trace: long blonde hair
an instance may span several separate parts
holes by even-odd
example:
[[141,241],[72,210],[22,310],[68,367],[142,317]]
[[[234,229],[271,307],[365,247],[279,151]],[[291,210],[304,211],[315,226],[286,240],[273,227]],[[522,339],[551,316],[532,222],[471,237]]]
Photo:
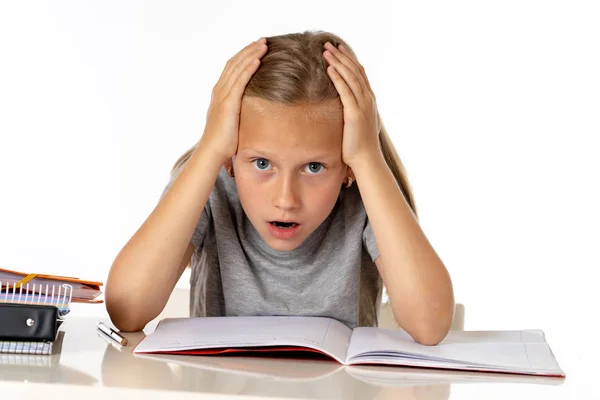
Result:
[[[324,45],[328,40],[335,47],[342,43],[355,57],[352,47],[335,34],[323,31],[305,31],[301,33],[291,33],[267,38],[268,51],[261,59],[261,64],[248,83],[243,95],[257,98],[285,106],[293,106],[318,103],[339,99],[338,92],[326,71],[327,65],[323,57]],[[404,166],[380,118],[381,128],[379,136],[380,146],[385,160],[414,215],[418,221],[418,216],[413,192],[410,186]],[[382,284],[376,296],[372,293],[365,297],[361,292],[361,301],[362,325],[372,325],[377,321],[373,317],[373,312],[377,313],[377,305],[381,298]],[[172,174],[186,163],[197,147],[197,143],[178,158],[172,169]]]

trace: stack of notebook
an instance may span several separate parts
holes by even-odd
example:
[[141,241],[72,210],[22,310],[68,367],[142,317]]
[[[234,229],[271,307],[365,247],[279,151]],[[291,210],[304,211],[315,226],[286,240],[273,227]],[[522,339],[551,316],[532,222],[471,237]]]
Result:
[[102,293],[100,289],[102,282],[86,281],[76,278],[37,274],[28,274],[4,269],[0,269],[0,353],[46,355],[51,353],[58,334],[58,329],[69,312],[71,302],[98,303],[103,302],[96,298]]
[[[0,292],[0,303],[8,296],[12,294],[11,289],[16,283],[17,289],[24,288],[23,285],[29,284],[30,289],[35,293],[39,294],[40,288],[45,288],[46,285],[58,287],[64,284],[69,284],[72,288],[72,297],[69,301],[81,303],[102,303],[96,298],[102,293],[99,286],[103,286],[101,282],[82,280],[78,278],[52,275],[38,274],[29,274],[0,268],[0,282],[3,286]],[[38,291],[33,290],[33,286],[37,286]],[[7,285],[9,289],[7,293],[6,289]]]

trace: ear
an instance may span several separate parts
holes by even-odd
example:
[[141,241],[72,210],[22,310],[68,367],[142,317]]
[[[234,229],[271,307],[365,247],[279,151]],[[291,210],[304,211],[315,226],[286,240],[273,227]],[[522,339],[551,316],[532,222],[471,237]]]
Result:
[[357,181],[356,180],[355,176],[350,166],[347,165],[346,169],[346,173],[344,179],[343,178],[343,183],[345,186],[348,182],[348,177],[352,178],[353,182]]
[[356,180],[356,178],[350,166],[347,166],[347,176],[350,176],[355,182]]
[[229,158],[224,162],[224,166],[226,170],[233,167],[233,160],[232,158]]
[[234,155],[232,158],[228,158],[224,163],[224,167],[225,169],[232,178],[233,176],[234,178],[235,174],[233,167],[233,164],[235,157]]

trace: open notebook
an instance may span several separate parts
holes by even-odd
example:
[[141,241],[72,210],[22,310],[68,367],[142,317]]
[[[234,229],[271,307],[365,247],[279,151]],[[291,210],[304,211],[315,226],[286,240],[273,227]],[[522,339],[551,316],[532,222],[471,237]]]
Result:
[[344,365],[378,364],[416,367],[561,377],[565,376],[554,357],[542,331],[538,330],[506,331],[451,331],[441,343],[435,346],[428,346],[417,344],[407,332],[400,330],[360,327],[352,330],[336,320],[324,317],[256,316],[246,317],[169,318],[161,320],[154,332],[145,337],[134,349],[134,353],[191,354],[203,355],[242,352],[291,352],[304,351],[321,353]]

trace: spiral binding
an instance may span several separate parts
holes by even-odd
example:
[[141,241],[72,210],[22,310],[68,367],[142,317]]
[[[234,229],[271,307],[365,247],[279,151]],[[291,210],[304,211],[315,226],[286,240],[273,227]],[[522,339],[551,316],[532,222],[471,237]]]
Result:
[[61,316],[66,315],[69,311],[70,304],[72,297],[73,287],[68,284],[57,285],[41,284],[26,284],[18,286],[16,282],[11,284],[8,280],[6,283],[0,282],[0,303],[26,304],[37,305],[49,305],[57,307]]
[[[72,297],[73,287],[68,284],[62,284],[58,285],[26,283],[18,286],[16,282],[12,283],[8,282],[0,282],[0,306],[4,303],[15,304],[38,305],[45,305],[57,307],[60,320],[61,318],[70,312],[70,304]],[[7,341],[0,341],[0,354],[13,354],[48,355],[52,353],[53,342],[47,342]]]

